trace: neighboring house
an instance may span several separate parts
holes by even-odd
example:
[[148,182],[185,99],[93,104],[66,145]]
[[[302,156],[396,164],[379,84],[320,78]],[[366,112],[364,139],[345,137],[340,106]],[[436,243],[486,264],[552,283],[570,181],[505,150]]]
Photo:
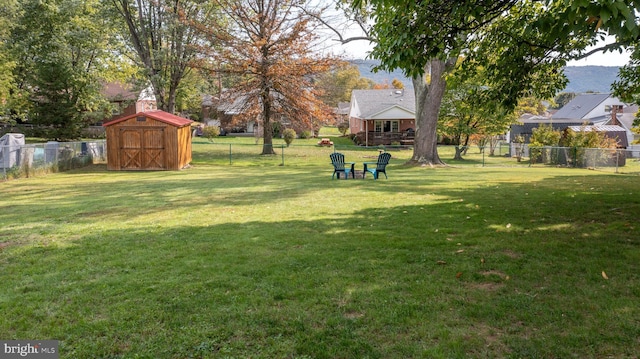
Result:
[[352,105],[348,102],[339,102],[336,108],[335,109],[336,117],[338,121],[338,124],[345,122],[349,120],[349,114],[351,106]]
[[[245,94],[238,95],[231,92],[227,92],[222,94],[220,99],[216,101],[212,100],[213,105],[212,108],[215,108],[215,115],[211,114],[211,110],[208,116],[215,116],[218,122],[212,121],[207,121],[207,124],[217,123],[226,133],[243,133],[252,134],[258,137],[262,136],[262,128],[261,109],[257,111],[251,108],[249,101],[249,95]],[[282,98],[282,96],[274,93],[272,100],[273,104],[272,113],[270,120],[271,124],[280,123],[281,129],[288,128],[292,128],[298,133],[309,130],[312,134],[315,130],[299,122],[293,121],[279,111],[278,112],[277,106]],[[256,115],[248,116],[249,111],[254,111]],[[202,106],[205,107],[204,101]]]
[[415,99],[413,90],[395,89],[384,89],[380,90],[353,90],[349,115],[350,132],[356,135],[356,142],[368,146],[399,144],[413,144],[415,129]]
[[579,94],[559,110],[551,117],[556,122],[572,122],[576,120],[583,120],[583,122],[590,122],[597,125],[606,123],[611,117],[612,110],[620,110],[626,105],[618,99],[608,94]]
[[525,143],[529,143],[533,130],[543,124],[550,125],[554,130],[563,131],[569,127],[592,126],[619,125],[627,131],[627,136],[632,136],[630,128],[620,124],[616,119],[616,114],[625,112],[626,105],[616,98],[608,94],[582,94],[577,96],[559,110],[549,117],[536,116],[519,119],[519,123],[511,126],[509,140],[512,144],[517,136],[523,136]]
[[110,121],[122,117],[127,116],[141,112],[155,110],[157,109],[155,97],[150,87],[142,91],[134,91],[132,85],[124,84],[117,82],[112,82],[104,85],[102,93],[107,98],[109,102],[116,105],[111,118],[107,119],[104,122]]
[[517,124],[511,125],[509,133],[509,142],[513,144],[516,142],[516,136],[522,136],[524,143],[529,143],[534,130],[542,125],[551,126],[554,130],[562,132],[567,128],[571,126],[593,125],[593,122],[587,121],[580,119],[571,120],[567,119],[557,121],[550,117],[536,116],[525,118],[520,118]]
[[630,145],[636,141],[640,141],[640,134],[635,134],[632,130],[634,121],[639,108],[638,109],[638,105],[632,105],[623,108],[621,113],[617,111],[612,113],[611,119],[605,124],[610,125],[616,125],[621,127],[625,129],[627,137],[627,141]]
[[248,110],[247,97],[246,95],[242,95],[231,98],[223,95],[214,106],[219,125],[226,133],[249,133],[253,134],[257,129],[257,124],[258,120],[257,115],[255,120],[249,120],[239,121],[236,117],[243,114]]

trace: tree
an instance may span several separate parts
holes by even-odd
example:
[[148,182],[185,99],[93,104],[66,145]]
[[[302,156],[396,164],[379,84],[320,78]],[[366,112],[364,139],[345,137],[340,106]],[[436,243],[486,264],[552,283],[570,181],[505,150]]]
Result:
[[[420,163],[440,164],[436,144],[436,130],[437,116],[446,84],[443,76],[454,68],[456,58],[463,52],[466,57],[463,67],[472,77],[477,66],[482,66],[492,87],[491,101],[495,101],[507,108],[515,107],[520,97],[534,94],[542,98],[551,98],[567,82],[560,73],[567,60],[589,55],[584,49],[606,33],[619,36],[619,42],[604,49],[615,49],[637,40],[640,30],[635,21],[635,4],[619,0],[600,2],[553,0],[539,2],[523,0],[471,1],[457,1],[433,0],[417,2],[408,0],[391,2],[384,0],[355,0],[352,9],[362,9],[368,5],[375,21],[371,33],[377,44],[371,55],[381,61],[381,68],[388,70],[399,68],[413,78],[416,100],[416,139],[412,161]],[[430,73],[430,83],[423,77]]]
[[192,69],[187,72],[181,81],[176,94],[175,107],[174,111],[184,117],[197,121],[204,121],[201,117],[202,109],[203,94],[209,94],[217,92],[216,90],[217,84],[207,78],[208,74],[197,69]]
[[[371,33],[377,43],[371,55],[380,60],[382,69],[391,70],[398,68],[402,69],[406,75],[412,77],[416,101],[416,130],[412,161],[417,163],[442,164],[437,151],[437,123],[441,104],[446,88],[445,75],[453,69],[457,59],[464,46],[464,39],[476,24],[491,20],[503,13],[507,6],[504,1],[480,1],[477,5],[442,0],[417,2],[411,1],[389,2],[382,0],[354,1],[354,9],[360,9],[369,4],[375,21]],[[475,15],[475,20],[469,20]]]
[[12,107],[10,104],[12,98],[12,94],[15,93],[15,82],[13,77],[13,73],[16,63],[9,53],[10,48],[9,44],[11,32],[17,16],[18,4],[16,0],[8,0],[0,3],[0,123],[8,122],[12,121],[9,111]]
[[472,78],[467,77],[460,71],[455,71],[447,77],[447,89],[440,110],[440,116],[438,129],[439,133],[449,139],[455,147],[454,160],[462,160],[462,155],[465,154],[474,136],[482,142],[496,135],[505,133],[509,125],[515,121],[515,112],[503,108],[499,105],[486,99],[487,85],[482,74]]
[[145,77],[152,86],[158,108],[171,113],[175,112],[176,103],[182,80],[189,74],[190,68],[198,53],[197,46],[200,41],[198,33],[190,22],[209,21],[212,14],[210,3],[197,0],[109,0],[125,24],[126,30],[123,35],[127,41],[128,47],[136,56],[136,62],[144,71]]
[[404,88],[404,84],[399,80],[395,78],[393,78],[391,84],[390,84],[387,79],[380,83],[375,83],[372,88],[375,89],[402,89]]
[[519,99],[515,110],[518,115],[528,114],[535,115],[543,115],[547,112],[547,108],[543,102],[543,101],[535,97],[531,96],[526,96],[528,97],[523,97]]
[[562,92],[558,94],[557,94],[555,98],[554,99],[555,106],[553,106],[553,108],[558,109],[562,108],[564,106],[576,97],[577,94],[573,92]]
[[315,83],[315,87],[322,91],[321,99],[327,104],[331,106],[337,106],[339,102],[348,102],[351,98],[352,89],[372,89],[375,83],[370,79],[361,77],[361,75],[357,65],[342,63],[327,72],[319,75]]
[[404,89],[404,84],[399,80],[395,78],[392,80],[392,84],[393,88],[398,89]]
[[110,113],[107,102],[100,94],[102,79],[105,73],[110,73],[109,63],[112,56],[109,45],[113,38],[110,24],[105,19],[104,9],[98,0],[83,1],[77,0],[28,0],[20,3],[21,8],[11,35],[10,51],[16,64],[13,69],[14,86],[13,97],[24,102],[18,104],[14,101],[14,112],[24,111],[31,122],[47,128],[46,137],[60,140],[77,139],[80,135],[80,131],[88,124],[104,113]]
[[319,38],[316,32],[316,24],[313,18],[300,7],[300,2],[293,0],[215,0],[218,9],[223,12],[229,26],[223,26],[219,23],[210,22],[200,24],[199,28],[209,37],[212,45],[205,57],[212,59],[212,63],[221,65],[210,67],[213,73],[219,72],[237,77],[237,84],[227,92],[232,99],[240,98],[243,102],[240,117],[246,119],[258,119],[264,134],[262,154],[275,154],[272,144],[273,132],[272,123],[276,116],[311,127],[319,120],[333,117],[333,110],[319,99],[319,92],[312,87],[312,78],[331,69],[338,61],[331,57],[323,57],[313,52],[314,46]]

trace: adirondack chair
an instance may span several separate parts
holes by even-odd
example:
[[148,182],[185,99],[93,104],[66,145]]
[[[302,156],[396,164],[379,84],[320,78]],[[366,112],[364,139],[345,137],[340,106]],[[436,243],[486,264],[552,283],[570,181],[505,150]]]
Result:
[[386,167],[391,157],[391,154],[387,152],[381,153],[378,157],[377,162],[365,162],[364,164],[363,179],[368,171],[373,174],[375,180],[377,180],[379,173],[383,173],[385,176],[385,178],[388,178],[386,172]]
[[355,162],[344,162],[344,154],[335,152],[330,155],[331,161],[334,168],[334,171],[332,175],[332,179],[337,175],[338,180],[340,177],[340,173],[343,173],[345,175],[345,179],[349,179],[348,178],[350,172],[353,178],[355,178],[355,173],[354,168]]

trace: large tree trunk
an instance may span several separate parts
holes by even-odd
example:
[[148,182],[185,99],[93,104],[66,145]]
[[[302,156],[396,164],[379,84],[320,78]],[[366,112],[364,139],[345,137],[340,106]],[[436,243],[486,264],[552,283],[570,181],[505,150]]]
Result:
[[263,146],[262,155],[270,155],[275,154],[273,147],[273,132],[270,120],[271,114],[271,100],[270,95],[268,89],[263,90],[261,95],[263,107]]
[[151,82],[156,102],[156,105],[157,109],[168,112],[173,113],[172,111],[173,110],[168,108],[166,102],[165,97],[164,88],[160,81],[156,79],[152,78]]
[[455,145],[455,149],[454,160],[463,160],[462,154],[465,148],[460,145]]
[[[414,151],[411,162],[422,164],[435,165],[442,165],[444,164],[439,157],[437,149],[437,123],[441,104],[446,88],[446,82],[444,76],[447,70],[447,62],[440,60],[434,59],[429,62],[430,69],[430,83],[428,84],[424,75],[419,78],[415,77],[413,78],[416,106],[416,128],[414,146]],[[429,69],[426,69],[425,75]]]

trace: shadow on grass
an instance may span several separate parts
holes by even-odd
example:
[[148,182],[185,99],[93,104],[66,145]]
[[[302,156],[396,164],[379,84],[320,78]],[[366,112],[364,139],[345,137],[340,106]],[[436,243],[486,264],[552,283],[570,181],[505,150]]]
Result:
[[[554,177],[528,172],[530,182],[514,183],[498,171],[478,172],[474,178],[455,178],[456,170],[420,171],[408,169],[393,174],[390,180],[330,181],[330,173],[319,175],[296,169],[223,171],[206,167],[198,170],[168,173],[102,173],[99,168],[64,176],[87,175],[90,182],[56,183],[48,200],[29,218],[30,197],[46,196],[30,181],[18,182],[0,216],[2,224],[21,224],[0,238],[25,240],[23,246],[6,247],[0,255],[2,274],[0,338],[49,338],[62,340],[61,355],[80,357],[116,357],[138,355],[144,357],[381,357],[630,357],[640,350],[637,299],[640,295],[640,239],[635,228],[640,206],[636,184],[618,176],[579,173]],[[248,218],[236,223],[220,223],[201,214],[301,198],[328,189],[338,192],[332,200],[348,195],[352,205],[373,198],[380,202],[366,208],[305,219],[288,219],[286,210],[278,222]],[[150,222],[121,228],[118,224],[144,214],[161,214],[168,209],[195,215],[179,223]],[[34,245],[28,238],[64,234],[66,229],[71,239]],[[71,224],[80,225],[82,234],[65,228]],[[92,221],[111,224],[92,228]]]

